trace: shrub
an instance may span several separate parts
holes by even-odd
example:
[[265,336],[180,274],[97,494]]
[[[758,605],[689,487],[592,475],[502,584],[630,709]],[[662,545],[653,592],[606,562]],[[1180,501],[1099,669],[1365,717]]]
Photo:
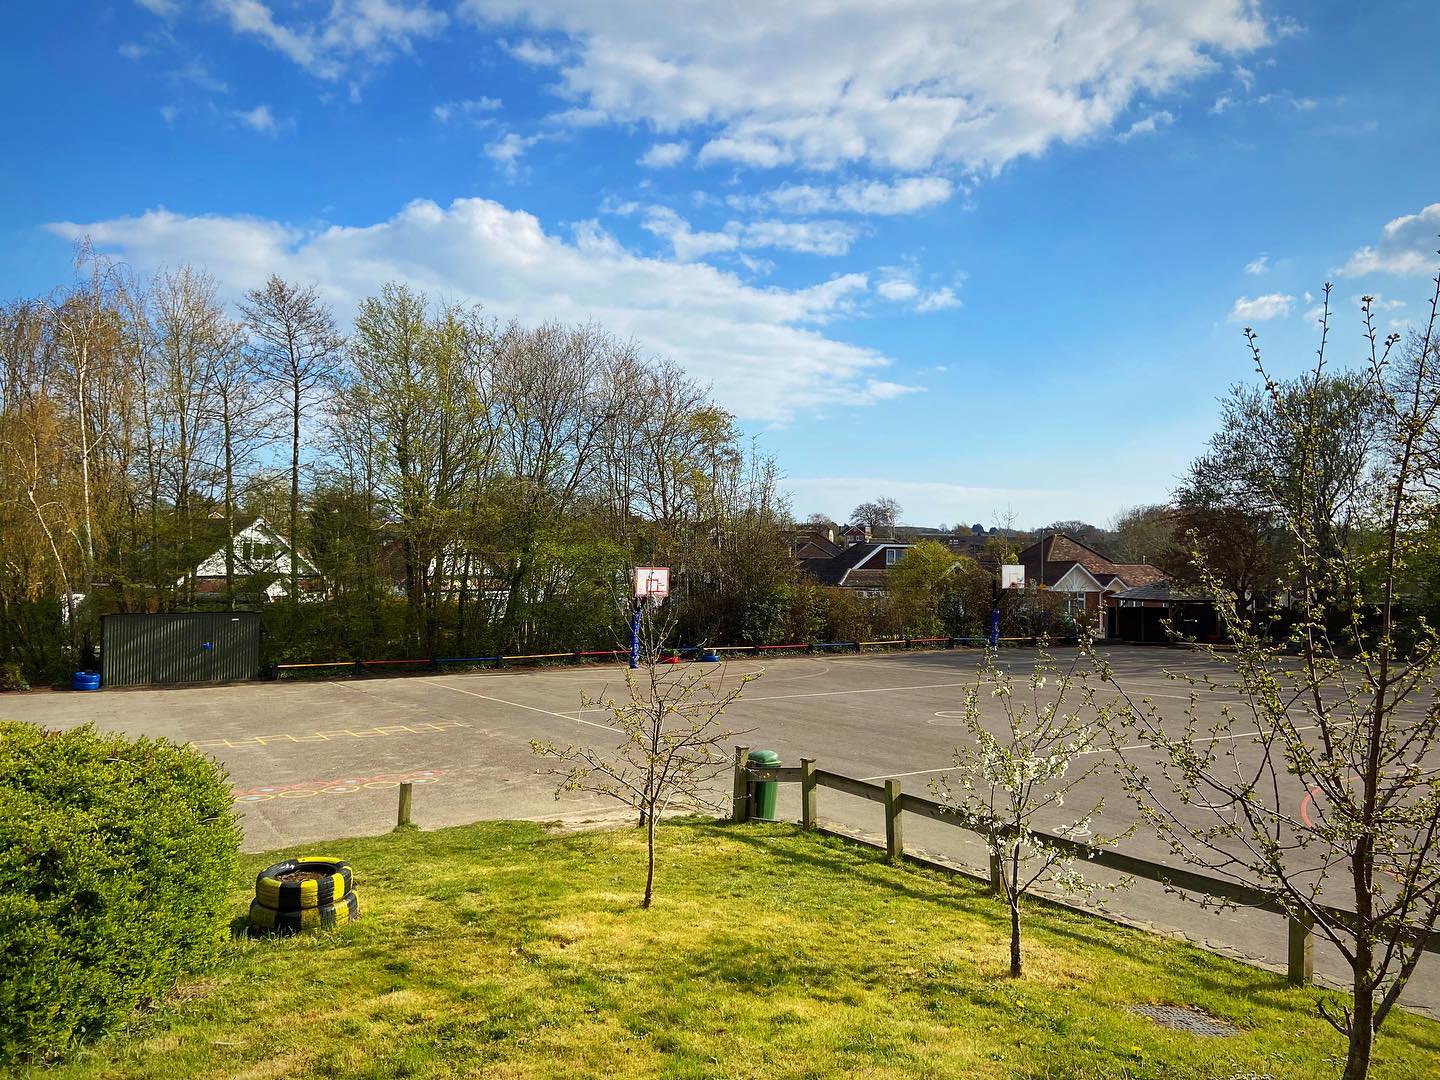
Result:
[[31,687],[19,663],[12,661],[0,664],[0,690],[15,691],[29,691]]
[[59,734],[25,724],[0,722],[0,1063],[50,1058],[122,1021],[136,1006],[168,992],[181,974],[204,966],[215,957],[228,932],[229,892],[236,869],[239,832],[223,771],[196,751],[169,742],[99,733],[87,726]]

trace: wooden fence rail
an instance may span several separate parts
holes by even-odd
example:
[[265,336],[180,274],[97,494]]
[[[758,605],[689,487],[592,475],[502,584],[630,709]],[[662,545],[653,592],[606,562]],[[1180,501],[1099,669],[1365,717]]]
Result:
[[[802,758],[799,767],[758,768],[748,765],[748,747],[736,747],[732,818],[739,823],[750,819],[754,784],[764,782],[801,784],[801,821],[807,830],[818,827],[817,789],[823,787],[884,805],[887,858],[898,863],[904,856],[901,814],[910,813],[978,835],[984,835],[964,824],[950,807],[931,799],[903,793],[899,779],[888,779],[880,784],[818,769],[814,758]],[[1273,894],[1251,886],[1132,856],[1108,848],[1096,847],[1061,836],[1036,833],[1043,842],[1071,856],[1135,878],[1157,882],[1169,889],[1208,895],[1261,912],[1284,915],[1287,920],[1287,973],[1292,984],[1308,984],[1313,980],[1313,926],[1307,918],[1289,913]],[[1320,908],[1328,919],[1342,926],[1353,914],[1328,906]],[[992,852],[989,869],[991,888],[1001,890],[1000,867]],[[1425,947],[1427,952],[1440,952],[1440,935],[1430,935]]]

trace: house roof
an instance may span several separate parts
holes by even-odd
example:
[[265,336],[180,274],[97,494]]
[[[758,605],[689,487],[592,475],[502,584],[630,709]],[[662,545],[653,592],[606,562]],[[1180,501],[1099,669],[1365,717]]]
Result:
[[891,547],[906,548],[912,546],[901,542],[873,540],[850,545],[831,558],[802,558],[798,560],[800,567],[822,584],[835,586],[844,585],[859,585],[856,575],[871,575],[879,575],[878,580],[865,587],[878,587],[883,585],[884,566],[859,568],[880,550]]
[[1115,594],[1117,599],[1130,600],[1155,600],[1176,603],[1210,603],[1209,599],[1202,596],[1174,592],[1168,584],[1138,586]]
[[792,535],[792,553],[795,558],[804,560],[813,559],[832,558],[843,550],[843,546],[835,542],[823,533],[815,530],[801,530]]
[[[1041,540],[1020,552],[1018,558],[1026,568],[1027,579],[1042,580],[1045,586],[1053,587],[1065,577],[1076,564],[1080,565],[1105,588],[1146,586],[1162,583],[1167,576],[1158,567],[1143,563],[1116,563],[1094,549],[1062,533],[1043,536]],[[1042,551],[1044,567],[1043,580],[1040,572]]]

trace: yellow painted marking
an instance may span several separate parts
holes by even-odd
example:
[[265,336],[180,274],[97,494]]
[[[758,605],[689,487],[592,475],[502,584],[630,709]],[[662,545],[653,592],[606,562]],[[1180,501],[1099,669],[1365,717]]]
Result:
[[188,745],[198,749],[233,749],[270,748],[272,744],[291,745],[312,742],[326,742],[335,740],[379,738],[399,735],[431,733],[470,727],[462,721],[442,720],[382,726],[366,729],[334,729],[299,735],[285,734],[263,735],[194,741]]

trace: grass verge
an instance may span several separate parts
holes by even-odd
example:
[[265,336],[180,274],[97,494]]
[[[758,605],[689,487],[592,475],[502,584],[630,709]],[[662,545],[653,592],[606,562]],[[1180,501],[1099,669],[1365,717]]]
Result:
[[[1004,906],[978,885],[884,864],[874,852],[783,825],[729,825],[697,820],[662,828],[656,907],[640,911],[644,836],[637,830],[561,834],[530,823],[492,823],[322,845],[355,866],[363,921],[350,927],[283,940],[236,940],[218,969],[185,986],[163,1008],[58,1065],[21,1074],[32,1079],[352,1077],[846,1077],[1297,1078],[1337,1075],[1342,1042],[1314,1013],[1321,991],[1292,989],[1280,978],[1181,944],[1038,903],[1028,907],[1027,977],[1009,980]],[[1395,1014],[1380,1039],[1374,1078],[1430,1076],[1440,1058],[1440,1023]],[[1125,1010],[1135,1004],[1192,1004],[1241,1028],[1241,1034],[1219,1040],[1170,1031]],[[257,870],[299,850],[247,857],[234,893],[237,917],[248,902]]]

